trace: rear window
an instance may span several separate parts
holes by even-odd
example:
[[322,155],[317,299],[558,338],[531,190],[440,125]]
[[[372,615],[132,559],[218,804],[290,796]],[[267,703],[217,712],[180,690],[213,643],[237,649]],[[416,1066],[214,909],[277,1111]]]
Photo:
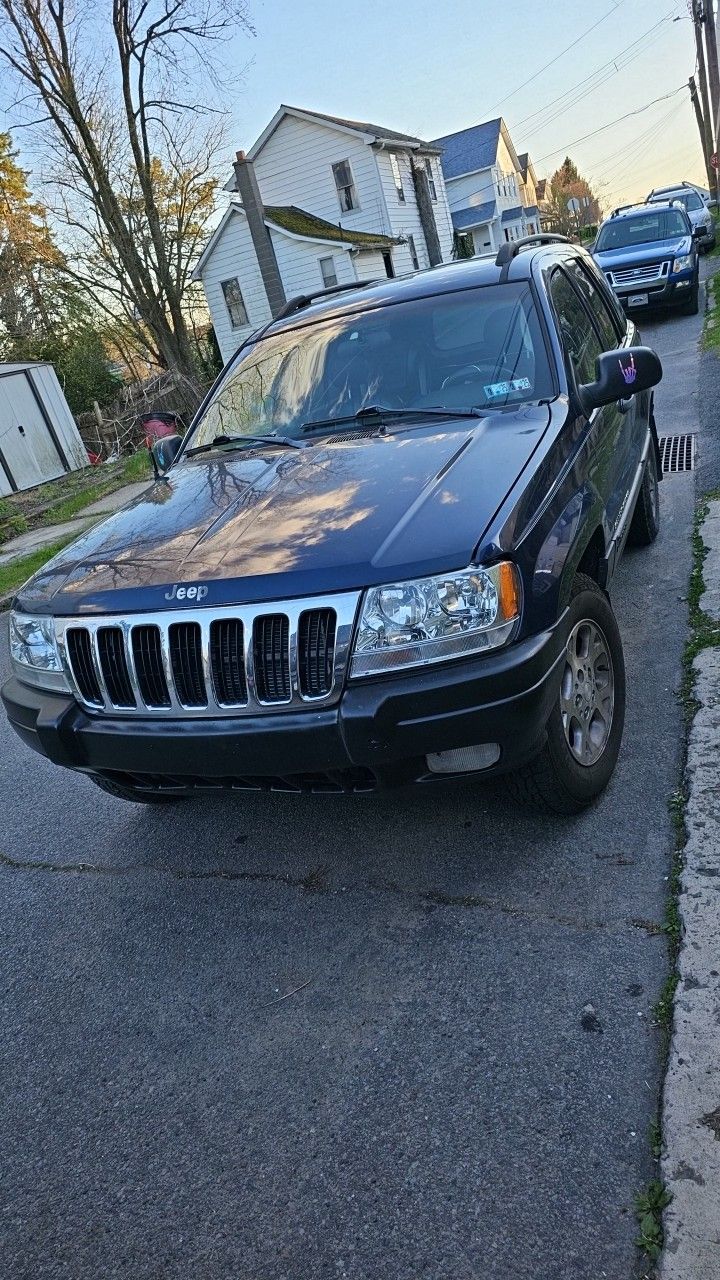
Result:
[[648,211],[632,217],[610,219],[601,227],[596,244],[596,252],[604,252],[609,250],[656,242],[679,237],[689,234],[689,228],[686,215],[678,209],[648,209]]
[[554,385],[535,302],[528,283],[508,283],[422,298],[354,314],[339,314],[326,320],[267,336],[245,351],[223,381],[192,437],[192,447],[211,442],[216,435],[275,433],[299,437],[305,423],[351,416],[370,405],[388,408],[493,408],[553,397]]

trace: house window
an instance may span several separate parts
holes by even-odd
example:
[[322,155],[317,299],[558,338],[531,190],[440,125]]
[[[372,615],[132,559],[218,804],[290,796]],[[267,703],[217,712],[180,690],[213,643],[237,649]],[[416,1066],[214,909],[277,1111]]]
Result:
[[323,281],[324,287],[328,288],[336,286],[338,282],[333,256],[330,256],[319,259],[319,264]]
[[420,266],[414,238],[411,233],[408,237],[408,244],[413,270],[418,271]]
[[332,169],[338,195],[341,211],[347,212],[359,207],[350,165],[348,159],[333,164]]
[[221,286],[232,328],[237,329],[245,327],[250,323],[238,280],[234,278],[222,282]]
[[430,159],[426,159],[425,164],[426,171],[429,190],[430,195],[433,202],[437,202],[437,191],[433,173],[432,162]]
[[398,159],[395,153],[390,153],[390,162],[398,200],[405,203],[405,196],[401,172]]

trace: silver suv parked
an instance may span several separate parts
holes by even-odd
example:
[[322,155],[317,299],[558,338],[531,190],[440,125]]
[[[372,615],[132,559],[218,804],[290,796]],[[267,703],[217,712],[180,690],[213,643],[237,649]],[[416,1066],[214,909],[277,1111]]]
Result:
[[649,193],[646,203],[680,202],[684,205],[694,232],[701,234],[696,235],[696,243],[699,249],[707,251],[713,249],[716,243],[715,225],[711,212],[703,198],[702,192],[687,182],[682,182],[673,187],[655,189]]

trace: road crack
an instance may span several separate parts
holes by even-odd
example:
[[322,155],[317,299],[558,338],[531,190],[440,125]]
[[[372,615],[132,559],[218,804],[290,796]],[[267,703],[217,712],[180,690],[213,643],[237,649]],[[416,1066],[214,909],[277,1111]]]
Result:
[[222,867],[199,870],[142,864],[129,864],[117,867],[83,862],[73,863],[58,863],[47,860],[20,860],[0,852],[0,866],[11,870],[63,874],[84,874],[113,877],[152,871],[183,881],[209,881],[269,883],[314,894],[381,893],[399,896],[433,907],[493,912],[517,919],[540,924],[556,925],[584,932],[617,933],[625,930],[642,928],[651,937],[663,931],[651,922],[628,918],[610,922],[523,907],[487,896],[475,894],[454,894],[435,887],[424,889],[417,886],[406,886],[390,880],[376,879],[339,884],[330,882],[328,866],[322,865],[312,869],[302,876],[272,871],[234,870]]

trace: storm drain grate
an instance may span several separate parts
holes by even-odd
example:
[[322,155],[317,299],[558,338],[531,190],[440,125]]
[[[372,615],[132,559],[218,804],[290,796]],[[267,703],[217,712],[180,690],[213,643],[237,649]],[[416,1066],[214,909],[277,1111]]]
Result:
[[690,472],[694,470],[695,456],[695,436],[691,434],[661,437],[659,441],[662,469],[663,473],[669,473]]

